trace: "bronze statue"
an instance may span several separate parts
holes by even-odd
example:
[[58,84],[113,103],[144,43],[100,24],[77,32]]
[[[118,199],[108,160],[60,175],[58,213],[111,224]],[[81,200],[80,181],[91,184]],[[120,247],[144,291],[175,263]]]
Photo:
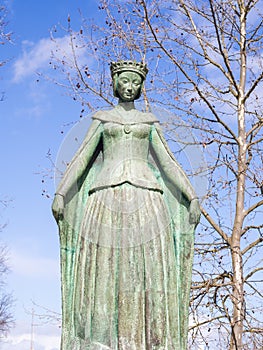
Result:
[[61,350],[100,350],[104,349],[117,350],[185,350],[187,341],[188,313],[194,238],[194,230],[200,219],[200,208],[193,189],[187,177],[171,153],[162,135],[157,119],[153,114],[141,112],[135,109],[134,100],[139,98],[147,72],[146,64],[131,61],[120,61],[111,63],[114,95],[119,99],[118,105],[111,110],[98,112],[94,115],[92,124],[81,146],[69,165],[57,190],[52,209],[60,229],[62,286],[62,311],[63,317]]

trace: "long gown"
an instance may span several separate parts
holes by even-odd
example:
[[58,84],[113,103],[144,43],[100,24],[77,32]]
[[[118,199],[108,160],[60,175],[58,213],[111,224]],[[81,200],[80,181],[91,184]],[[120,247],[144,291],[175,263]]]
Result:
[[[186,350],[188,319],[188,309],[192,262],[194,225],[189,224],[189,203],[179,189],[172,185],[168,173],[178,166],[164,140],[155,117],[151,114],[134,111],[128,113],[116,107],[110,111],[99,112],[93,116],[93,123],[82,145],[70,164],[58,189],[71,185],[66,194],[64,216],[58,223],[60,230],[62,285],[62,309],[63,319],[61,349],[66,350],[158,350]],[[82,171],[78,173],[76,164],[82,164]],[[69,180],[75,177],[75,181]]]

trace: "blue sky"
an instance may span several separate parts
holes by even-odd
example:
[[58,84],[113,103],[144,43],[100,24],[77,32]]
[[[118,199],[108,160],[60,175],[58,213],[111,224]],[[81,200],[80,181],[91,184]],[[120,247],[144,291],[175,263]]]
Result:
[[[49,30],[58,23],[67,25],[67,18],[69,13],[74,24],[79,24],[79,8],[83,15],[98,20],[96,0],[56,0],[14,0],[7,1],[9,25],[7,29],[13,32],[12,43],[1,47],[1,56],[10,61],[0,69],[0,92],[4,91],[4,99],[0,104],[1,132],[1,198],[11,199],[7,208],[0,208],[0,223],[8,223],[1,235],[1,239],[9,247],[9,263],[11,270],[8,280],[7,289],[12,291],[15,299],[14,312],[16,325],[2,345],[2,350],[29,349],[31,338],[31,318],[30,311],[33,307],[36,313],[46,313],[40,308],[33,306],[32,302],[56,312],[60,312],[59,244],[56,224],[51,213],[51,200],[42,195],[43,190],[52,195],[56,191],[53,181],[48,179],[51,165],[46,155],[50,150],[53,160],[64,137],[60,130],[69,130],[64,126],[79,118],[81,106],[68,97],[62,89],[42,79],[38,82],[37,72],[47,72],[50,50]],[[35,316],[34,341],[34,350],[54,350],[59,348],[59,326],[57,322],[47,325]]]
[[[9,13],[9,29],[13,32],[12,43],[1,46],[1,57],[9,60],[7,64],[0,68],[0,93],[4,91],[4,100],[0,102],[1,134],[1,158],[2,162],[0,198],[9,199],[11,203],[5,208],[0,208],[0,224],[7,222],[7,226],[3,231],[0,238],[8,246],[10,253],[9,263],[11,270],[8,280],[8,290],[12,291],[15,299],[14,312],[16,325],[0,348],[2,350],[29,350],[31,339],[31,313],[32,307],[36,314],[46,314],[45,309],[60,313],[60,293],[59,244],[57,227],[51,213],[51,204],[55,186],[54,182],[50,177],[51,164],[46,155],[50,153],[53,161],[66,135],[75,121],[79,120],[80,113],[82,106],[67,95],[67,91],[44,79],[39,77],[38,73],[55,77],[49,65],[51,51],[55,45],[50,39],[50,31],[54,26],[60,24],[66,27],[69,13],[73,28],[80,28],[80,10],[84,17],[93,18],[97,24],[102,20],[101,13],[98,9],[98,0],[38,0],[15,0],[7,1]],[[59,350],[60,332],[59,323],[55,320],[46,323],[47,319],[40,320],[36,315],[34,321],[34,350]],[[62,32],[56,36],[59,44],[65,51],[69,50],[68,39]],[[82,62],[89,61],[88,50],[79,52]],[[50,194],[49,198],[44,194]]]

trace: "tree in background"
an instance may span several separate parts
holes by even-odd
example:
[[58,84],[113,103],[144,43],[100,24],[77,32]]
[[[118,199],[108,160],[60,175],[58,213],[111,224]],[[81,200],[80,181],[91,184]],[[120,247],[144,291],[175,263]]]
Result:
[[[201,0],[197,2],[188,0],[136,1],[105,0],[100,2],[99,9],[101,13],[100,21],[95,22],[83,16],[82,27],[74,30],[69,16],[66,32],[72,49],[70,57],[58,46],[52,61],[54,69],[62,71],[66,79],[59,83],[71,89],[74,99],[78,99],[82,105],[81,115],[87,110],[94,111],[103,104],[112,104],[108,65],[110,61],[120,59],[135,59],[148,62],[150,70],[144,97],[146,108],[156,105],[163,106],[174,114],[176,118],[167,118],[164,122],[168,139],[172,139],[184,149],[190,145],[175,134],[182,123],[193,133],[206,159],[206,165],[202,164],[189,176],[204,173],[208,180],[208,187],[202,198],[202,222],[196,237],[194,270],[190,310],[189,349],[261,349],[263,343],[262,260],[263,226],[262,219],[263,197],[262,106],[263,54],[263,8],[261,2],[250,0]],[[56,28],[51,39],[55,41],[60,29]],[[80,50],[86,51],[86,60],[81,59]]]
[[[0,4],[0,45],[4,45],[9,42],[11,42],[11,32],[8,32],[7,29],[8,22],[7,21],[7,9],[5,5],[4,5],[2,1]],[[0,69],[5,63],[6,65],[7,60],[3,58],[3,55],[1,55],[0,60]],[[4,97],[5,93],[3,92],[1,92],[0,101],[1,103],[4,99]]]
[[[8,252],[6,247],[0,242],[0,338],[4,336],[10,329],[13,325],[14,321],[11,310],[13,303],[13,299],[11,293],[6,293],[5,288],[5,277],[9,270],[7,263]],[[7,13],[5,5],[0,4],[0,44],[3,45],[11,40],[11,34],[6,31],[7,22],[6,21],[6,17]],[[8,205],[8,200],[4,199],[0,199],[1,210]],[[7,224],[0,224],[0,233],[2,232],[6,225]],[[0,67],[4,65],[7,61],[0,60]],[[3,101],[3,95],[0,100]]]
[[[11,41],[11,32],[8,32],[7,29],[7,25],[8,23],[6,19],[7,17],[7,11],[6,6],[0,3],[0,45],[3,45]],[[1,58],[0,61],[0,67],[4,65],[7,62]]]
[[4,277],[8,271],[7,260],[7,253],[6,249],[2,244],[0,247],[0,338],[1,338],[7,334],[7,333],[13,325],[14,321],[12,313],[13,299],[11,294],[5,292],[5,288]]
[[[12,313],[13,299],[11,294],[6,292],[5,277],[9,271],[8,264],[8,251],[6,247],[3,243],[0,243],[0,339],[7,334],[7,333],[13,325],[14,321]],[[0,200],[1,210],[7,206],[9,201],[4,199]],[[6,224],[2,224],[0,227],[0,234],[5,229]]]

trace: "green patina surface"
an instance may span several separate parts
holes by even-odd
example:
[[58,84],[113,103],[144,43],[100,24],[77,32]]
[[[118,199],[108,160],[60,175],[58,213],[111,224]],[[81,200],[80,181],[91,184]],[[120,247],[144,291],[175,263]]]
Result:
[[199,205],[192,187],[187,177],[171,153],[163,137],[157,120],[154,115],[136,110],[134,106],[134,100],[139,97],[147,69],[141,64],[121,61],[112,65],[112,72],[115,97],[119,97],[119,104],[112,110],[99,112],[94,115],[92,124],[80,148],[70,163],[58,188],[53,204],[53,212],[59,226],[61,250],[62,308],[63,319],[61,349],[66,350],[102,349],[121,350],[185,350],[187,342],[188,313],[195,228],[200,216]]

